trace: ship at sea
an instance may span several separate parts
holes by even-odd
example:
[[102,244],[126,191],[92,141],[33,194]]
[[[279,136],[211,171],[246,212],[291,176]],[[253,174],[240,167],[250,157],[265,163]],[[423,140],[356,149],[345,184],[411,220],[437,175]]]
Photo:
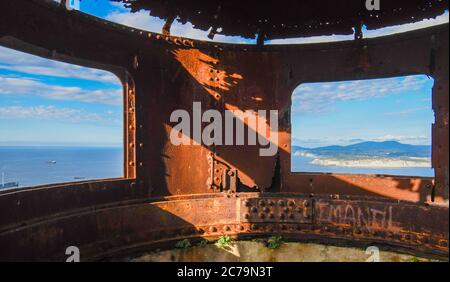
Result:
[[13,188],[15,188],[19,186],[19,183],[17,182],[6,182],[5,184],[5,180],[4,173],[2,173],[2,177],[0,185],[0,189]]

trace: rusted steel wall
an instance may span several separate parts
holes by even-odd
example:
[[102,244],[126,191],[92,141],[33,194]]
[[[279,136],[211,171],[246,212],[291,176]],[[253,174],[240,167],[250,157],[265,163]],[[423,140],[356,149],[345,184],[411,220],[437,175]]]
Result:
[[[345,42],[282,46],[252,46],[210,43],[161,35],[112,24],[75,11],[69,12],[57,6],[36,1],[17,0],[0,2],[0,44],[48,58],[112,71],[124,82],[125,120],[124,136],[126,153],[126,179],[98,181],[94,183],[55,185],[0,193],[0,246],[7,247],[0,257],[4,259],[15,257],[12,246],[18,247],[17,256],[37,260],[37,248],[48,255],[39,258],[53,257],[66,243],[75,242],[88,247],[90,256],[103,253],[105,247],[97,244],[108,239],[114,248],[156,241],[165,241],[164,232],[154,238],[151,227],[136,227],[144,221],[159,221],[165,218],[147,213],[142,217],[128,217],[127,213],[133,213],[131,204],[150,201],[160,197],[196,194],[206,203],[198,209],[210,214],[209,205],[214,205],[217,197],[226,202],[226,195],[211,187],[211,175],[216,176],[214,167],[228,172],[227,181],[236,180],[234,196],[244,192],[269,192],[304,193],[327,198],[314,203],[315,208],[310,220],[333,231],[323,230],[318,233],[331,238],[345,237],[357,241],[362,230],[345,231],[350,221],[332,217],[328,223],[323,222],[327,204],[345,205],[335,197],[347,197],[362,209],[386,210],[388,198],[393,200],[400,227],[394,235],[389,228],[380,233],[366,235],[381,241],[396,241],[403,231],[421,234],[432,242],[428,248],[443,252],[448,238],[448,25],[380,38]],[[436,173],[435,179],[386,176],[292,173],[290,166],[290,109],[292,92],[300,83],[388,77],[426,73],[434,78],[433,99],[436,121],[433,127],[433,163]],[[260,157],[257,146],[211,146],[195,145],[173,146],[168,138],[173,125],[169,119],[173,110],[182,109],[192,112],[192,102],[201,102],[203,109],[279,110],[278,155],[271,157]],[[189,226],[207,225],[211,217],[184,220]],[[184,226],[175,213],[167,222],[177,227]],[[360,202],[351,197],[369,197],[378,201],[374,208],[366,198]],[[137,226],[132,227],[116,222],[121,216]],[[112,231],[117,232],[117,242],[103,233]],[[78,233],[67,236],[72,224],[77,227]],[[232,216],[237,201],[229,200],[233,203],[229,211]],[[279,219],[273,228],[281,228],[283,220]],[[436,201],[431,206],[425,205],[433,196]],[[414,245],[411,240],[403,240],[402,245]],[[224,216],[221,222],[225,225],[230,218]],[[167,240],[180,235],[167,235]],[[241,233],[252,233],[244,228]],[[109,207],[118,213],[110,213]],[[415,214],[413,222],[409,216]]]
[[343,197],[337,200],[332,198],[299,194],[267,193],[241,193],[238,197],[206,196],[173,196],[153,202],[119,205],[88,212],[67,214],[63,216],[54,216],[39,223],[15,228],[14,232],[0,232],[0,260],[65,260],[65,248],[72,245],[80,247],[81,260],[95,260],[110,257],[120,257],[131,252],[157,248],[173,248],[178,240],[189,238],[194,241],[199,238],[215,239],[222,234],[244,239],[250,236],[269,236],[273,234],[280,234],[286,239],[312,240],[327,243],[331,242],[360,247],[376,244],[392,249],[409,253],[442,257],[448,256],[448,209],[441,207],[422,207],[416,204],[381,199],[353,198]]

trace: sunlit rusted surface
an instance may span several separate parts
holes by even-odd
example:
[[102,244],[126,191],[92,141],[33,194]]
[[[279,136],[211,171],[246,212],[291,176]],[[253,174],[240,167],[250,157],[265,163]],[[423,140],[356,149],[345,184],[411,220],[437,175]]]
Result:
[[[0,44],[41,56],[80,65],[108,70],[118,75],[124,84],[126,161],[124,165],[126,178],[46,186],[0,192],[0,260],[62,260],[68,245],[80,246],[84,259],[98,259],[162,245],[173,247],[174,242],[182,238],[216,237],[225,234],[241,237],[281,234],[287,238],[356,245],[375,242],[405,251],[448,257],[448,39],[449,31],[448,24],[422,30],[380,38],[334,43],[282,46],[251,46],[209,43],[183,38],[166,36],[120,26],[73,11],[67,11],[52,2],[16,0],[0,2]],[[436,119],[433,129],[433,166],[436,172],[436,178],[364,175],[292,173],[290,166],[290,113],[291,93],[300,83],[402,76],[411,74],[427,74],[434,78],[433,103]],[[191,110],[194,101],[202,102],[203,109],[279,110],[278,155],[271,157],[259,157],[258,146],[208,146],[197,145],[173,146],[168,139],[173,124],[168,119],[174,109]],[[217,184],[211,183],[211,160],[217,161],[216,168],[236,172],[236,183],[226,183],[226,189],[210,189]]]

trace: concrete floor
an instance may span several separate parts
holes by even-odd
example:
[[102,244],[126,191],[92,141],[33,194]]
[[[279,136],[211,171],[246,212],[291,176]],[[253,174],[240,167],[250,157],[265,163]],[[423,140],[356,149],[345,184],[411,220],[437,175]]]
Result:
[[[363,249],[357,248],[341,247],[310,243],[304,243],[290,242],[282,243],[277,249],[269,249],[264,241],[236,241],[225,247],[218,246],[217,243],[211,243],[202,246],[198,245],[192,246],[182,249],[175,249],[157,252],[152,252],[146,253],[127,259],[127,261],[142,262],[244,262],[361,262],[370,261],[371,257],[373,258],[374,253]],[[402,254],[379,250],[379,261],[384,262],[425,262],[434,260]]]

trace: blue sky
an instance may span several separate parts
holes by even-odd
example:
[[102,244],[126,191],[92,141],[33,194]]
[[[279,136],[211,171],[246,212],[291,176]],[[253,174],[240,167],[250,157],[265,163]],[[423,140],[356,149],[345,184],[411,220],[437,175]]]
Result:
[[[61,63],[0,47],[0,145],[76,145],[121,146],[123,137],[122,112],[122,86],[115,76],[107,72]],[[322,141],[314,145],[350,142],[343,139],[361,139],[380,140],[391,137],[408,143],[429,143],[430,127],[432,120],[430,88],[433,82],[424,77],[415,77],[414,82],[414,90],[400,88],[390,93],[375,93],[384,82],[377,83],[370,97],[355,96],[356,87],[349,87],[347,91],[340,91],[346,84],[312,84],[300,86],[293,94],[293,143],[299,145],[312,145],[311,141]],[[121,5],[107,0],[83,0],[80,5],[81,11],[112,21],[134,27],[159,33],[164,23],[161,19],[150,17],[145,10],[133,14]],[[434,20],[427,20],[410,25],[405,25],[367,32],[365,37],[371,37],[401,32],[437,24],[448,22],[448,12]],[[190,22],[184,25],[174,22],[171,32],[175,35],[207,40],[207,32],[194,29]],[[283,40],[273,40],[268,44],[291,43],[302,43],[347,40],[353,36],[328,36],[326,37],[302,38]],[[253,44],[254,40],[216,35],[214,41]],[[404,78],[390,79],[389,85],[405,85]],[[359,88],[367,89],[373,82],[368,81],[359,83]],[[330,127],[330,119],[334,125]]]
[[346,145],[366,141],[384,141],[393,140],[408,144],[427,145],[431,144],[431,124],[435,121],[431,103],[431,92],[433,84],[433,80],[425,75],[417,75],[404,77],[340,82],[302,84],[295,89],[292,99],[292,113],[291,117],[293,145],[308,147],[317,147],[331,145]]

